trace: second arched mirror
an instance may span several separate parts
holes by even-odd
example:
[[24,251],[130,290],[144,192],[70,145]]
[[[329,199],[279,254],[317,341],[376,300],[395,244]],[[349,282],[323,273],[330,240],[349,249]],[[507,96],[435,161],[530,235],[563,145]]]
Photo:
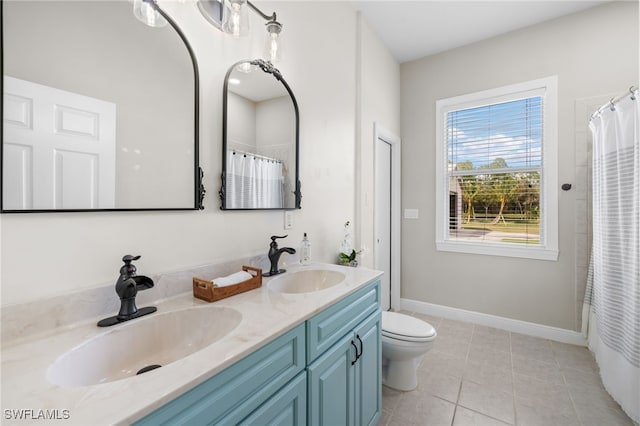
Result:
[[222,187],[220,192],[222,210],[279,209],[299,209],[301,204],[298,159],[299,137],[299,113],[295,96],[281,74],[271,63],[259,60],[237,62],[226,73],[223,97],[223,156]]

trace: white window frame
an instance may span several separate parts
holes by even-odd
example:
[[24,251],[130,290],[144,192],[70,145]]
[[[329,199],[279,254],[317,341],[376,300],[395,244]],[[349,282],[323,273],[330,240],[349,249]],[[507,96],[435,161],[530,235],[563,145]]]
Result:
[[[544,78],[436,101],[436,249],[441,251],[524,258],[557,261],[558,257],[558,196],[557,183],[558,179],[557,166],[558,135],[557,124],[557,93],[558,79],[556,75]],[[517,100],[540,95],[543,99],[542,183],[541,188],[541,225],[540,245],[528,245],[512,243],[454,240],[449,238],[449,223],[448,196],[449,190],[447,144],[447,113],[452,111]]]

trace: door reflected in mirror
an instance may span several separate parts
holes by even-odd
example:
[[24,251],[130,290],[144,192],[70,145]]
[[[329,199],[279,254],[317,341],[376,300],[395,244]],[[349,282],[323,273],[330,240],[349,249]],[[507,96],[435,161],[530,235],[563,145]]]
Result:
[[200,207],[199,188],[197,116],[198,91],[197,68],[190,48],[174,23],[160,28],[147,27],[134,17],[131,1],[43,1],[2,1],[3,61],[3,177],[2,212],[111,210],[194,209]]
[[297,103],[291,90],[279,71],[268,62],[255,60],[239,62],[233,65],[226,75],[223,100],[223,161],[222,188],[220,192],[222,209],[228,210],[265,209],[299,209],[301,201],[298,164],[298,146],[299,120]]

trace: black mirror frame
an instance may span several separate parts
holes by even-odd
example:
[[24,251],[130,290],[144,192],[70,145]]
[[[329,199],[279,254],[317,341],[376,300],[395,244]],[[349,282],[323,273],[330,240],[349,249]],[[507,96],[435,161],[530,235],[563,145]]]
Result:
[[[302,198],[301,189],[301,183],[299,179],[299,110],[296,98],[290,87],[282,76],[281,72],[272,65],[271,62],[259,59],[253,60],[242,60],[235,63],[230,67],[225,76],[223,91],[223,133],[221,187],[219,193],[221,210],[235,211],[248,210],[292,210],[301,209],[301,202]],[[228,83],[230,75],[238,65],[248,63],[259,68],[264,72],[273,75],[278,81],[282,83],[290,96],[294,107],[295,115],[295,193],[295,207],[289,208],[243,208],[231,209],[226,207],[226,185],[227,157],[226,153],[228,148],[227,139],[227,103]]]
[[[206,191],[203,184],[203,171],[199,164],[199,70],[197,60],[192,48],[183,32],[173,19],[153,1],[147,2],[167,21],[180,37],[186,47],[192,61],[194,76],[194,186],[194,207],[174,208],[129,208],[89,209],[47,209],[17,210],[8,210],[4,209],[3,200],[3,185],[0,185],[0,213],[54,213],[87,212],[132,211],[179,211],[204,210],[203,202]],[[0,41],[0,71],[4,76],[4,36]],[[4,14],[4,6],[5,0],[0,0],[0,34],[4,34],[3,30]],[[4,143],[3,120],[0,120],[0,145]],[[0,149],[0,171],[4,162],[4,148]],[[4,114],[4,98],[0,103],[0,116]],[[0,92],[4,93],[4,77],[0,81]]]

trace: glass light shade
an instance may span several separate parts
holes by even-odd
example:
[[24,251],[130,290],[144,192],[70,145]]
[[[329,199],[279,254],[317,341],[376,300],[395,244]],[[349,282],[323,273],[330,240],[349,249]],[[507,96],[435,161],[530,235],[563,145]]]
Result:
[[248,36],[250,27],[249,23],[248,8],[246,0],[225,0],[225,6],[223,11],[222,30],[226,33],[230,34],[235,38]]
[[133,11],[136,18],[145,24],[151,27],[163,27],[167,25],[167,21],[158,11],[154,9],[153,5],[151,4],[151,0],[134,0],[133,5]]
[[242,73],[248,74],[249,73],[256,69],[257,67],[253,65],[249,62],[242,62],[242,63],[236,66],[236,70]]
[[271,21],[266,24],[267,34],[265,40],[264,59],[273,63],[279,62],[282,58],[282,42],[281,35],[282,25],[275,21]]

